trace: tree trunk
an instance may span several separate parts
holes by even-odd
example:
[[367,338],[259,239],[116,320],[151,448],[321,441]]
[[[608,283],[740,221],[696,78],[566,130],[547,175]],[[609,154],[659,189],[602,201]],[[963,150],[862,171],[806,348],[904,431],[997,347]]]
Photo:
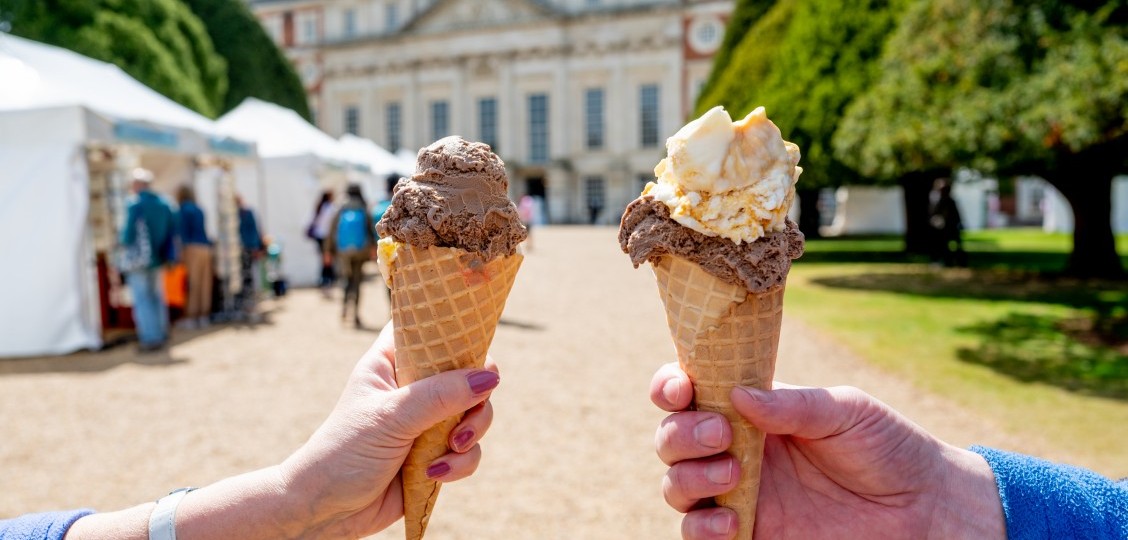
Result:
[[1081,278],[1098,278],[1121,279],[1126,276],[1117,252],[1111,225],[1111,197],[1112,175],[1102,171],[1087,170],[1083,168],[1074,171],[1080,177],[1068,179],[1048,179],[1062,194],[1070,204],[1074,215],[1073,246],[1065,271],[1068,275]]
[[821,215],[819,207],[819,198],[820,190],[816,189],[798,189],[797,194],[799,199],[800,209],[798,227],[807,239],[815,239],[820,237],[819,230],[821,219]]
[[941,175],[933,172],[910,173],[898,180],[903,189],[905,218],[905,252],[912,254],[931,254],[931,230],[929,224],[929,194],[934,180]]

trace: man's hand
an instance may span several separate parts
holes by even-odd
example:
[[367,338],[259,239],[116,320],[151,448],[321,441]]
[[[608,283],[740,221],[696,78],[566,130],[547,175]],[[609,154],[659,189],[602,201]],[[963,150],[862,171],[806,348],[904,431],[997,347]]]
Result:
[[[979,455],[945,444],[868,394],[853,388],[802,388],[777,383],[771,392],[737,386],[730,395],[736,411],[767,434],[755,530],[756,539],[787,538],[1006,538],[1002,510],[991,469]],[[737,529],[735,512],[713,506],[709,499],[731,490],[740,471],[734,459],[724,452],[731,443],[731,427],[720,414],[685,410],[692,403],[693,389],[687,375],[672,363],[661,368],[651,382],[651,400],[660,408],[673,412],[659,427],[656,437],[657,455],[670,466],[662,487],[667,503],[685,515],[682,530],[686,540],[732,539]]]

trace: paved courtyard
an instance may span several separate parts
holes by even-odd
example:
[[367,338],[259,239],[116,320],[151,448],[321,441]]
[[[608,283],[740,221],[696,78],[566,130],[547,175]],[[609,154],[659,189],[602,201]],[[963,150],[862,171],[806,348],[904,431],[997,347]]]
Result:
[[[255,327],[228,326],[181,334],[165,354],[137,357],[131,346],[58,358],[0,361],[0,518],[37,510],[83,507],[112,510],[156,498],[174,487],[207,484],[222,477],[279,462],[305,440],[330,411],[354,363],[388,318],[383,287],[374,277],[363,289],[363,315],[371,330],[358,330],[340,324],[338,303],[310,290],[297,290],[279,302],[264,302],[268,321]],[[494,395],[495,424],[483,442],[484,456],[477,476],[445,487],[428,531],[433,538],[525,538],[558,539],[678,538],[680,516],[665,506],[658,487],[664,469],[653,452],[653,430],[664,414],[649,404],[646,387],[655,368],[675,358],[650,268],[634,270],[618,249],[613,228],[539,229],[516,283],[491,352],[501,368],[502,383]],[[776,377],[791,383],[817,385],[853,384],[875,394],[951,443],[1001,445],[1062,459],[1045,442],[1024,440],[1020,445],[985,419],[867,366],[797,320],[786,316]],[[375,538],[402,538],[402,527],[397,525]]]

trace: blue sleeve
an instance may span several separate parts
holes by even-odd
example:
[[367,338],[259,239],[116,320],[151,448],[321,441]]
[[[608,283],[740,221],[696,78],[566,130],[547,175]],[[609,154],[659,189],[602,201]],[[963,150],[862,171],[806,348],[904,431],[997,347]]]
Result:
[[979,446],[970,449],[984,457],[994,473],[1005,514],[1008,540],[1076,539],[1097,540],[1123,540],[1128,538],[1128,485],[1122,482],[1118,484],[1091,471],[1067,465],[1056,464],[1040,459]]
[[62,540],[73,523],[80,518],[94,513],[93,509],[78,510],[30,514],[6,520],[0,520],[0,540]]

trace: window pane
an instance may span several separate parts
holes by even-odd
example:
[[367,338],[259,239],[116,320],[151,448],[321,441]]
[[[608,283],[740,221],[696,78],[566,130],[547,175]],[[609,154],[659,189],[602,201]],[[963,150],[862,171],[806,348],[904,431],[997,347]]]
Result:
[[344,13],[344,37],[349,38],[355,37],[357,29],[356,20],[356,11],[353,9],[347,9]]
[[543,163],[548,161],[549,157],[548,105],[548,94],[531,94],[528,98],[529,120],[529,160],[533,163]]
[[496,98],[481,98],[478,103],[479,109],[479,140],[484,143],[490,146],[492,150],[496,153],[498,152],[497,141],[497,102]]
[[388,150],[395,152],[401,147],[401,127],[402,123],[401,112],[401,107],[399,103],[388,103],[386,107],[387,131],[387,138]]
[[360,115],[359,108],[355,106],[347,106],[345,109],[345,116],[344,120],[346,132],[355,135],[359,135],[360,125]]
[[592,149],[598,149],[603,147],[604,141],[604,93],[603,89],[588,89],[585,93],[585,143],[587,148]]
[[392,31],[396,29],[399,23],[398,18],[398,7],[394,1],[385,6],[385,29],[388,31]]
[[447,101],[443,100],[431,101],[432,131],[431,129],[432,141],[436,141],[449,135],[449,105]]
[[640,114],[641,124],[640,128],[641,138],[641,146],[646,147],[657,146],[659,141],[659,89],[658,85],[643,85],[640,90]]

